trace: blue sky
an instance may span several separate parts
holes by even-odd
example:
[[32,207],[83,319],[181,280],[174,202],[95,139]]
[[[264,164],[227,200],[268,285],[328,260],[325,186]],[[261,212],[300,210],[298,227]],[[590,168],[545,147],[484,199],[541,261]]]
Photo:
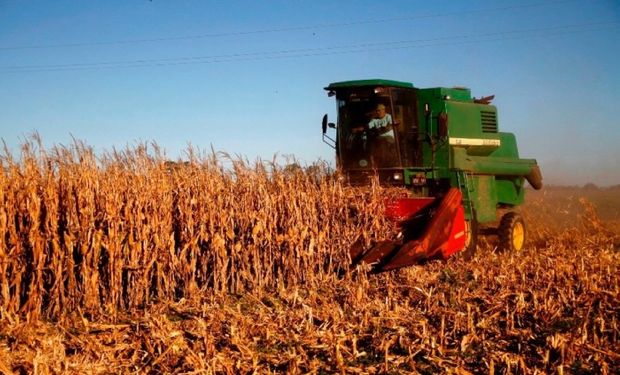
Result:
[[543,0],[519,1],[222,1],[34,1],[0,0],[0,137],[15,151],[27,135],[37,130],[46,145],[70,143],[73,136],[101,150],[152,140],[164,148],[171,159],[179,157],[188,144],[269,160],[276,154],[297,156],[304,164],[320,159],[333,161],[332,149],[320,141],[320,119],[325,112],[335,119],[335,102],[322,90],[329,82],[352,79],[383,78],[412,82],[416,87],[467,86],[475,96],[496,94],[501,130],[516,132],[521,156],[538,158],[547,184],[583,184],[590,181],[601,185],[620,184],[620,121],[617,114],[620,100],[620,3],[616,1],[565,1]]

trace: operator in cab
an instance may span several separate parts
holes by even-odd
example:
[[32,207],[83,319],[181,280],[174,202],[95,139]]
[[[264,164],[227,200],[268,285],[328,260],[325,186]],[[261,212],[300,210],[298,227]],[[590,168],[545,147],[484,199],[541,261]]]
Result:
[[351,129],[352,142],[349,142],[355,152],[360,153],[354,159],[362,163],[366,163],[366,157],[371,158],[371,165],[376,166],[391,166],[398,163],[398,155],[396,149],[396,141],[394,129],[394,123],[392,119],[392,115],[388,113],[385,104],[379,103],[372,107],[370,107],[375,109],[365,113],[369,122],[364,125],[358,126]]
[[372,112],[372,119],[368,122],[367,127],[363,126],[359,126],[352,129],[352,133],[360,133],[367,129],[371,135],[380,136],[384,138],[391,138],[393,143],[394,137],[394,132],[392,126],[393,122],[390,114],[386,112],[386,108],[384,104],[377,104],[376,109]]
[[372,117],[366,126],[361,126],[353,129],[353,133],[364,133],[364,136],[370,150],[371,158],[374,160],[373,165],[381,165],[385,166],[392,165],[398,161],[395,146],[395,133],[393,127],[393,122],[391,114],[387,113],[385,104],[380,103],[376,105],[375,109],[372,113]]
[[392,127],[393,122],[390,114],[386,112],[386,107],[382,104],[378,104],[375,110],[375,114],[374,118],[369,121],[368,126],[368,130],[374,131],[378,133],[377,135],[387,140],[390,139],[393,144],[394,140],[394,131]]

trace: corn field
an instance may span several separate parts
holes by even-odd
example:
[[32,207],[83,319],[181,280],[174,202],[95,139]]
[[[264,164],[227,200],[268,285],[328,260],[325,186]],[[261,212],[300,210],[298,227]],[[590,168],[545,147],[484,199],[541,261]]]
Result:
[[374,186],[363,189],[346,187],[322,164],[301,168],[281,168],[275,163],[253,162],[212,152],[188,151],[187,162],[169,163],[157,146],[143,144],[100,154],[81,142],[45,149],[36,139],[24,143],[18,156],[5,151],[0,161],[0,373],[361,373],[560,373],[620,373],[620,299],[620,188],[604,193],[605,219],[598,216],[601,205],[580,196],[578,189],[531,194],[522,211],[530,232],[527,247],[517,255],[497,252],[493,238],[482,240],[477,256],[467,262],[459,257],[374,276],[349,268],[348,247],[360,235],[367,239],[389,236],[391,227],[380,214],[385,196],[399,193]]

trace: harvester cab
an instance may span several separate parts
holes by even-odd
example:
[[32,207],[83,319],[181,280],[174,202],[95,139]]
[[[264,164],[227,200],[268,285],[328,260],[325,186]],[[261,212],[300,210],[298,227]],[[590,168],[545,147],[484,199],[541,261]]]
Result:
[[395,239],[376,243],[367,248],[360,238],[349,251],[353,264],[368,263],[375,272],[391,270],[435,258],[446,258],[459,251],[465,250],[465,256],[470,257],[476,249],[479,224],[487,226],[497,222],[501,212],[499,224],[494,231],[487,227],[485,232],[495,232],[499,237],[499,248],[510,251],[522,250],[525,239],[525,224],[522,217],[511,209],[523,203],[526,179],[535,190],[542,188],[542,175],[535,159],[519,159],[515,135],[499,131],[496,107],[491,104],[492,96],[478,99],[472,97],[469,89],[459,87],[419,89],[406,82],[374,79],[333,83],[326,87],[329,96],[336,97],[338,115],[337,124],[330,123],[326,114],[322,122],[323,140],[335,149],[338,169],[350,185],[368,185],[376,178],[382,185],[408,187],[408,196],[386,203],[386,215],[398,226],[399,234]]

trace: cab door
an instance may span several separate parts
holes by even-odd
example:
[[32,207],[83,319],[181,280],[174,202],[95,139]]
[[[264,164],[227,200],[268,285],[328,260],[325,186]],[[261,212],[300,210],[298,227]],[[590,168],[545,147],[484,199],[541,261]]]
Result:
[[415,90],[411,89],[396,88],[392,88],[392,114],[394,122],[394,127],[396,131],[403,167],[418,167],[422,166],[422,145],[417,118],[417,100]]

